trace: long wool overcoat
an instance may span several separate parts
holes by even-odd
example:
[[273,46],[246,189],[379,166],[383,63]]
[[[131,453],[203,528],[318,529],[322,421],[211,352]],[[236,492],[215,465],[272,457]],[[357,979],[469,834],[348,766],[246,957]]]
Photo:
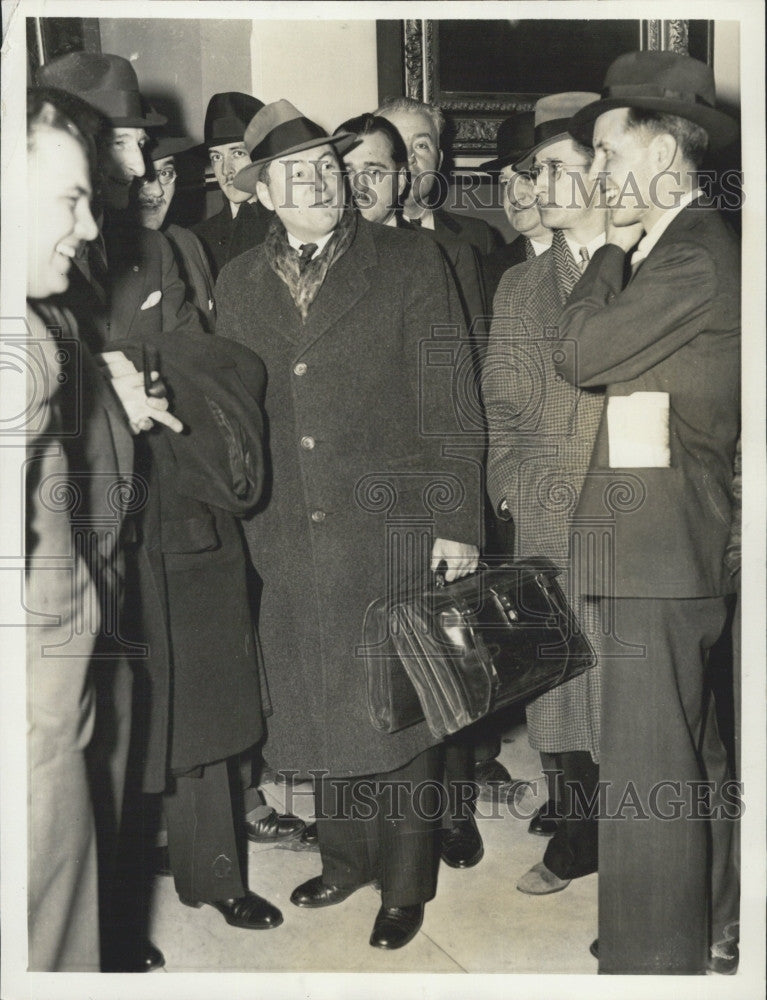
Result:
[[457,295],[437,247],[392,228],[359,221],[350,247],[331,267],[304,323],[285,283],[272,271],[263,245],[246,252],[223,269],[217,287],[218,334],[241,342],[260,355],[267,368],[266,414],[268,423],[271,481],[261,510],[244,525],[251,556],[262,583],[259,630],[273,712],[263,756],[275,768],[326,769],[333,775],[371,774],[396,769],[435,742],[423,722],[391,735],[374,730],[369,720],[361,642],[368,603],[387,594],[387,580],[402,576],[403,564],[394,565],[407,532],[479,544],[481,442],[464,430],[461,405],[454,402],[455,363],[468,348]]

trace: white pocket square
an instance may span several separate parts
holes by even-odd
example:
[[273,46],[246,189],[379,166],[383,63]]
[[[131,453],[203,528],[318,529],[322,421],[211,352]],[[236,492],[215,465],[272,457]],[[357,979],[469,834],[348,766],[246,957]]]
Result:
[[153,307],[159,303],[162,297],[162,290],[156,290],[151,292],[145,301],[141,306],[141,310],[146,310]]

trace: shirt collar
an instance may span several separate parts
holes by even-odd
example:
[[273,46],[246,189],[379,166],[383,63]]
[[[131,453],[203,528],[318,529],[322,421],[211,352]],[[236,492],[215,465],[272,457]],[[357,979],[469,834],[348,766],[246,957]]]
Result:
[[[310,259],[315,259],[322,251],[333,234],[334,230],[332,230],[324,236],[308,242],[313,242],[317,244],[317,249]],[[298,252],[304,244],[304,241],[299,240],[286,230],[287,238],[290,246]]]
[[668,227],[682,210],[703,194],[702,189],[696,188],[681,198],[679,205],[674,208],[666,210],[657,221],[639,242],[631,258],[632,266],[648,256]]
[[414,220],[403,214],[407,222],[416,221],[416,226],[420,220],[421,228],[434,231],[435,227],[434,214],[432,210],[426,209],[421,216],[418,217],[418,220]]
[[550,249],[550,243],[545,244],[529,238],[529,242],[536,256],[539,256],[545,252]]

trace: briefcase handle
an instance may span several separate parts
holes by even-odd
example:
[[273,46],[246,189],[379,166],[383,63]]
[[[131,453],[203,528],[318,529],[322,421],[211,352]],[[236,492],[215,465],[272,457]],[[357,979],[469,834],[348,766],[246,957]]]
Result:
[[[561,571],[558,566],[546,557],[531,557],[518,560],[510,560],[490,566],[486,561],[480,560],[474,573],[464,576],[450,583],[458,583],[462,580],[466,580],[480,572],[501,569],[519,569],[524,568],[550,576],[555,577],[560,575]],[[445,574],[447,570],[447,564],[443,558],[434,573],[435,589],[444,589],[449,585],[445,579]]]

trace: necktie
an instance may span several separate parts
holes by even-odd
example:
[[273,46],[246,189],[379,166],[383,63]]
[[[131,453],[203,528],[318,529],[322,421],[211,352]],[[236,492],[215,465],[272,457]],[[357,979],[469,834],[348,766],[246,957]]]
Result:
[[316,251],[318,246],[316,243],[307,243],[301,245],[299,249],[300,254],[299,261],[299,271],[303,272]]
[[590,256],[587,247],[580,247],[579,252],[581,259],[578,263],[581,272],[583,273],[586,269],[590,260]]
[[422,227],[422,217],[412,218],[406,220],[413,226]]

